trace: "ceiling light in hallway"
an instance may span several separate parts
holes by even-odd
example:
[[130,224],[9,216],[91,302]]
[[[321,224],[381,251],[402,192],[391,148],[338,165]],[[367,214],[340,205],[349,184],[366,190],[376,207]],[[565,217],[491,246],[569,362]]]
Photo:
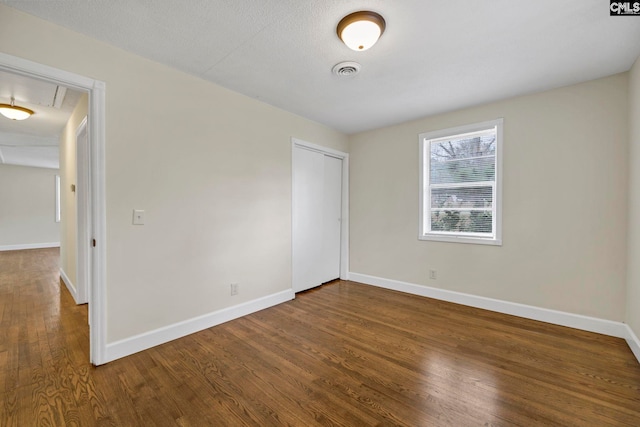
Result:
[[15,100],[12,96],[10,104],[0,104],[0,114],[12,120],[24,120],[30,117],[35,112],[31,110],[23,107],[15,106]]
[[344,17],[339,23],[337,27],[337,33],[340,39],[351,49],[357,51],[361,51],[366,50],[373,46],[384,32],[386,24],[384,19],[380,14],[370,11],[358,11]]

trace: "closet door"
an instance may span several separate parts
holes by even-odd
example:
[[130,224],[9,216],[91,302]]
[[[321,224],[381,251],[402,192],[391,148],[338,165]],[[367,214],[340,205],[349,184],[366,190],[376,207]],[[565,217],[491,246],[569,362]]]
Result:
[[299,292],[340,277],[340,260],[342,176],[342,160],[308,149],[297,147],[293,151],[293,260],[293,291]]
[[320,280],[321,283],[327,282],[336,279],[340,277],[341,242],[341,221],[342,199],[342,160],[331,156],[324,155],[324,174],[323,199],[322,256],[320,262],[321,275]]

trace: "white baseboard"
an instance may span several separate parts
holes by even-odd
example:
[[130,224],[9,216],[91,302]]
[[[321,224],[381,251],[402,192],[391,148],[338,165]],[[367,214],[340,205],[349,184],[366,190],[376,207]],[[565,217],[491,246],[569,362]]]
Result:
[[353,281],[407,293],[483,309],[549,323],[625,339],[636,357],[640,363],[640,342],[631,329],[624,323],[527,305],[441,289],[362,274],[350,272],[349,277]]
[[627,331],[627,335],[625,338],[631,350],[635,356],[640,363],[640,341],[631,328],[627,325],[625,325]]
[[17,250],[36,249],[47,248],[60,247],[60,242],[52,242],[48,243],[36,243],[30,244],[8,245],[0,245],[0,251],[13,251]]
[[78,295],[76,286],[74,285],[65,272],[61,267],[60,270],[60,276],[73,298],[76,303],[77,305],[78,303]]
[[106,349],[106,363],[188,335],[250,314],[291,300],[295,298],[294,291],[290,289],[210,313],[170,325],[125,339],[107,344]]

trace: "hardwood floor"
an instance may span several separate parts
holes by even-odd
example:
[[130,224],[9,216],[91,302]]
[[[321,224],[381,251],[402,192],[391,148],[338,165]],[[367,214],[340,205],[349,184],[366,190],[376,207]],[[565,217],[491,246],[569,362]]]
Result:
[[300,426],[323,425],[354,426],[525,426],[544,425],[589,426],[640,425],[640,366],[623,340],[342,281],[335,282],[298,295],[295,300],[236,320],[96,368],[88,364],[87,306],[76,306],[57,274],[58,249],[0,252],[0,426]]

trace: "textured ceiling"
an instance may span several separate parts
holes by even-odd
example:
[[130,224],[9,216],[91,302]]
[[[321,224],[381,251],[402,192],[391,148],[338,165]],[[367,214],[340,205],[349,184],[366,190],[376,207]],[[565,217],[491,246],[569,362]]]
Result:
[[[503,0],[394,0],[225,0],[93,0],[0,0],[10,6],[111,44],[201,77],[241,93],[348,133],[352,133],[491,101],[566,85],[627,71],[640,54],[640,17],[610,17],[607,0],[545,0],[525,1]],[[376,46],[364,52],[352,52],[338,40],[335,30],[338,21],[348,13],[363,9],[375,10],[385,17],[388,28]],[[335,63],[350,60],[360,62],[363,68],[359,75],[339,78],[330,72]]]

